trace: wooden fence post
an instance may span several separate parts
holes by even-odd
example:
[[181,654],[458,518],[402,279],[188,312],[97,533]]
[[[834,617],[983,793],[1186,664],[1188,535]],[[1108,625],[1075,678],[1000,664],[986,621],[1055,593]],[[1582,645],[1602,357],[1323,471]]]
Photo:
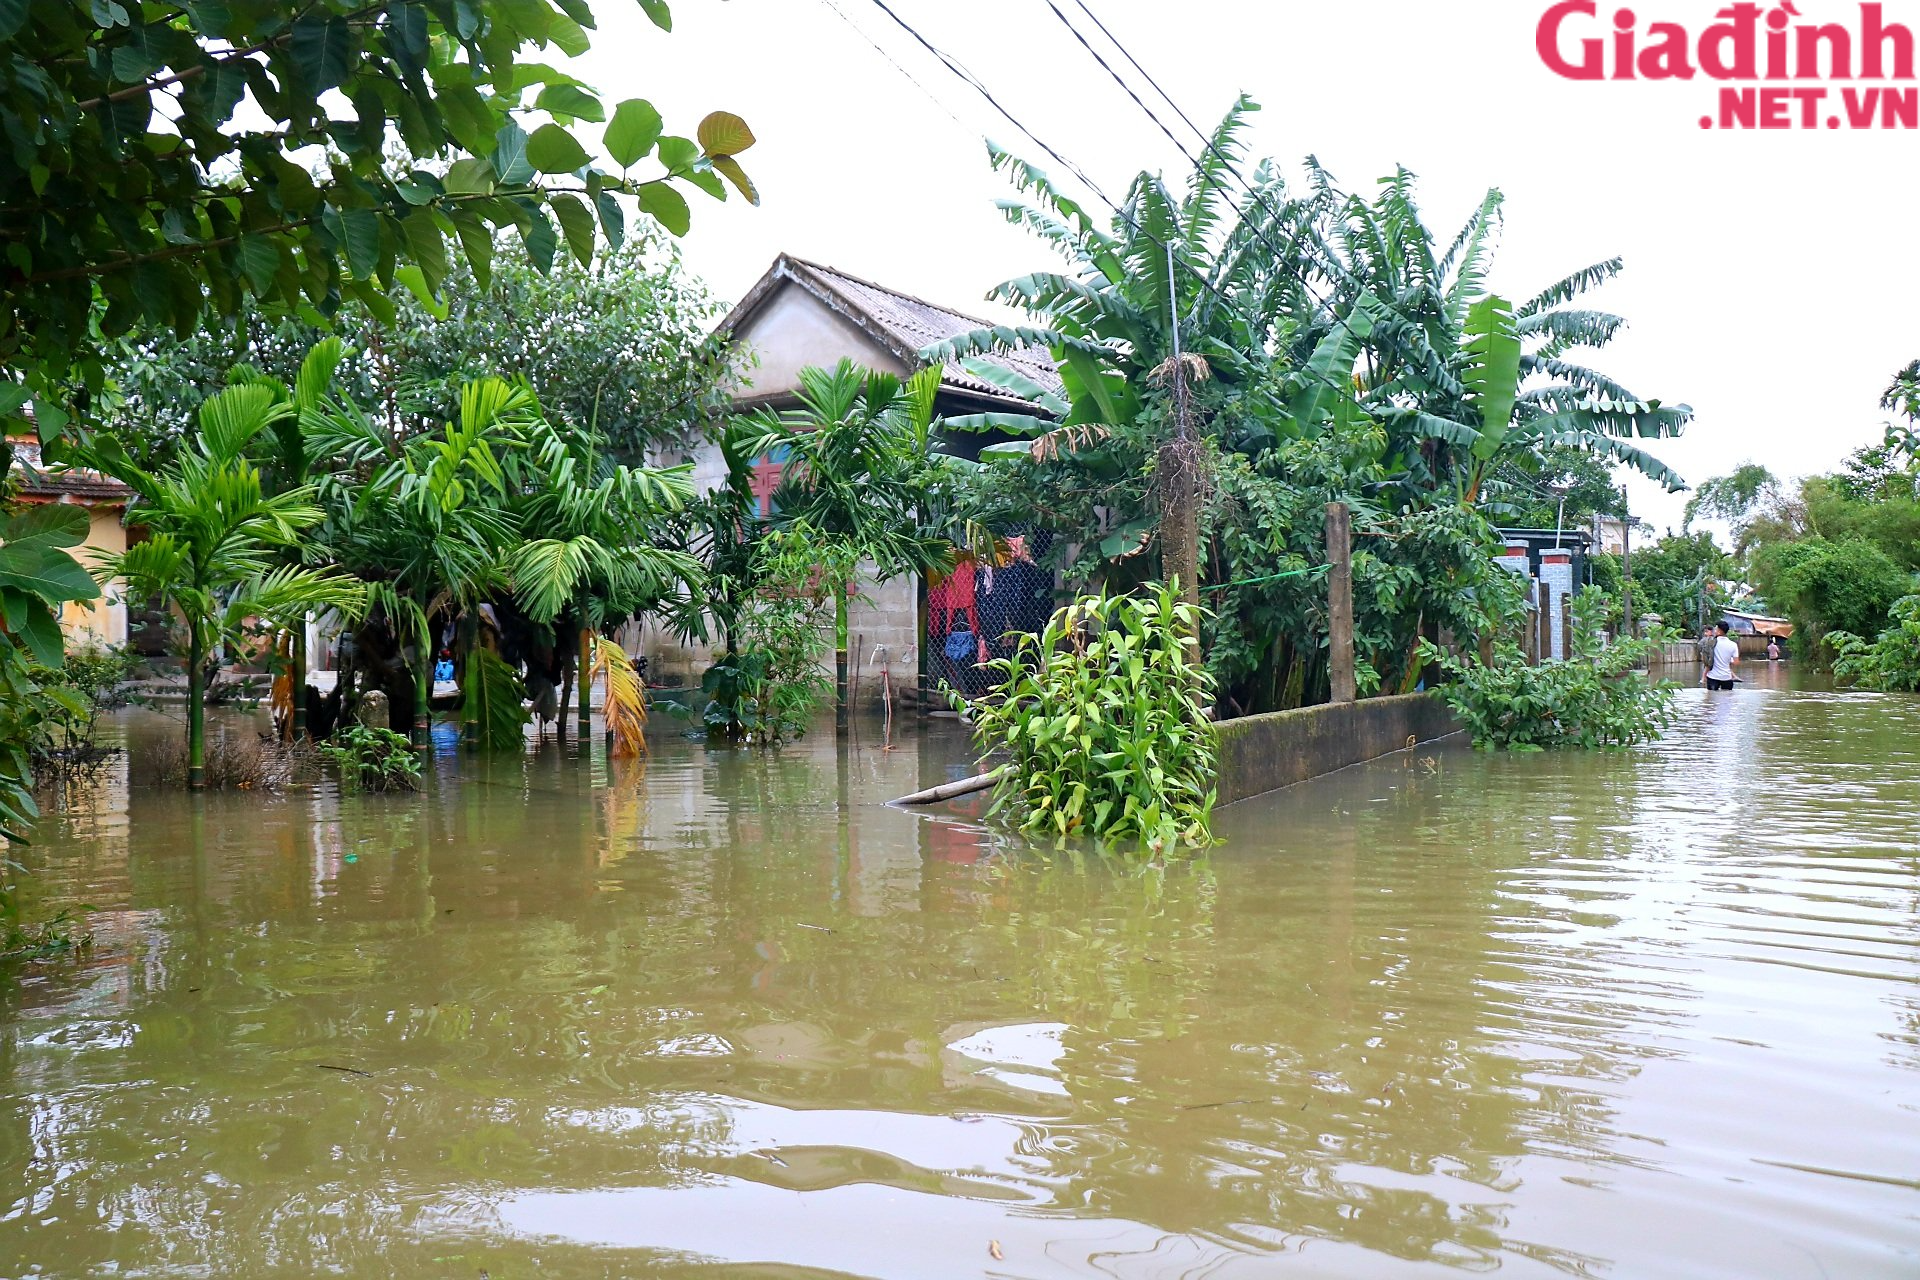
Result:
[[1543,579],[1538,582],[1538,637],[1536,643],[1539,664],[1553,659],[1552,632],[1552,612],[1553,594],[1551,584]]
[[1326,536],[1328,560],[1329,676],[1331,699],[1334,703],[1351,702],[1356,698],[1351,555],[1351,522],[1349,509],[1344,503],[1332,502],[1326,505]]
[[1570,660],[1574,655],[1574,614],[1572,593],[1570,592],[1561,596],[1562,642],[1562,658]]

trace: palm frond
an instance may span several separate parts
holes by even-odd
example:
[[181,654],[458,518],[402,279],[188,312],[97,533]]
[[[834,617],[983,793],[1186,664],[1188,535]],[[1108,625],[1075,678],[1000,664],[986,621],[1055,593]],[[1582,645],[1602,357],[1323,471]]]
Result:
[[604,680],[604,712],[607,728],[609,755],[618,758],[630,758],[647,754],[645,727],[647,718],[644,688],[629,657],[620,645],[597,633],[593,638],[590,678]]
[[481,750],[499,752],[523,750],[525,742],[524,731],[531,718],[525,704],[525,691],[517,674],[498,654],[485,647],[476,647],[468,653],[462,689],[465,700],[468,740]]
[[1523,320],[1540,312],[1563,305],[1618,275],[1624,268],[1624,258],[1613,257],[1580,270],[1545,288],[1516,310],[1516,316]]

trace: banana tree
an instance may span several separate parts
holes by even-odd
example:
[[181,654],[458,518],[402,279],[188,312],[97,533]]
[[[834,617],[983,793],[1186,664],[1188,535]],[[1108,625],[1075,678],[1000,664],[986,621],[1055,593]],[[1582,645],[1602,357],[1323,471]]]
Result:
[[582,733],[591,725],[591,686],[587,673],[596,663],[595,636],[609,622],[656,610],[687,626],[699,612],[705,577],[704,565],[684,551],[654,544],[649,535],[693,500],[691,467],[656,468],[627,466],[613,461],[597,432],[536,417],[524,426],[525,447],[506,456],[504,468],[519,528],[540,535],[523,540],[509,555],[508,572],[517,601],[530,621],[543,625],[573,624],[579,722]]
[[[932,456],[932,422],[942,372],[936,365],[922,370],[904,383],[890,374],[865,370],[844,359],[834,369],[806,368],[799,374],[799,408],[777,413],[767,408],[736,420],[729,429],[730,449],[738,456],[753,457],[784,451],[787,460],[773,518],[776,525],[803,524],[876,565],[880,580],[951,566],[951,544],[925,527],[922,516],[941,473]],[[836,728],[844,731],[847,721],[850,582],[828,583],[835,604]]]
[[364,604],[362,584],[340,574],[283,563],[283,557],[326,517],[310,483],[269,494],[249,451],[264,433],[292,413],[291,405],[266,384],[240,384],[220,392],[201,405],[196,433],[167,467],[152,474],[133,464],[118,443],[103,437],[90,444],[86,457],[99,469],[125,482],[137,494],[129,519],[149,530],[145,540],[101,563],[102,575],[123,579],[133,597],[156,597],[180,613],[186,632],[185,656],[188,693],[188,787],[199,790],[205,782],[205,687],[208,658],[218,646],[243,644],[258,627],[285,628],[299,624],[313,610],[330,608],[351,615]]
[[431,620],[444,611],[464,612],[508,589],[507,558],[520,539],[502,459],[525,446],[523,429],[538,418],[538,403],[525,385],[485,377],[462,385],[457,419],[433,431],[401,436],[380,425],[349,400],[330,396],[321,409],[302,416],[310,448],[333,468],[317,486],[327,514],[325,537],[329,550],[350,573],[379,588],[373,596],[403,649],[412,646],[413,735],[416,746],[427,745],[434,656]]

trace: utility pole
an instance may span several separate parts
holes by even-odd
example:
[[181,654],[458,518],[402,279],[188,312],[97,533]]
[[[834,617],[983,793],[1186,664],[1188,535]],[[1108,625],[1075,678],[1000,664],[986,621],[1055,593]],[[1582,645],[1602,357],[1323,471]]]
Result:
[[1343,502],[1329,502],[1326,507],[1326,539],[1328,560],[1329,680],[1331,701],[1335,703],[1354,702],[1356,697],[1351,560],[1351,513]]
[[1632,519],[1630,515],[1624,487],[1621,494],[1623,581],[1622,585],[1623,629],[1626,638],[1632,639],[1635,635],[1632,595],[1632,583],[1630,550],[1631,528]]
[[1171,582],[1176,582],[1184,602],[1199,607],[1198,445],[1194,438],[1185,364],[1181,350],[1174,252],[1171,240],[1166,247],[1172,350],[1170,365],[1175,423],[1173,437],[1160,447],[1157,470],[1162,492],[1162,573]]

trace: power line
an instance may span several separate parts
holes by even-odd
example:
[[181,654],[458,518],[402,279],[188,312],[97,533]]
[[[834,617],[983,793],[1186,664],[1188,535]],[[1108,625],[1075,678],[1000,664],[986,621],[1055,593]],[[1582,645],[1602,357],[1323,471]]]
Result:
[[[1058,164],[1072,173],[1137,234],[1168,253],[1170,260],[1178,262],[1193,279],[1248,325],[1256,335],[1263,329],[1262,322],[1247,313],[1191,263],[1180,257],[1175,246],[1148,231],[1118,202],[1112,199],[1088,174],[1040,137],[1001,103],[983,81],[934,44],[904,19],[884,0],[872,0],[877,7],[953,74],[980,94],[996,111]],[[1335,394],[1348,395],[1351,387],[1335,382],[1304,365],[1296,367],[1296,372],[1320,382]],[[1359,341],[1359,337],[1335,314],[1334,319]],[[1072,24],[1056,9],[1056,15],[1073,31]],[[1327,305],[1309,290],[1309,294],[1322,306]],[[1180,148],[1183,155],[1191,161],[1193,157]],[[1169,290],[1173,289],[1173,279],[1169,276]],[[1262,238],[1272,250],[1272,243]]]
[[957,125],[969,133],[977,132],[968,126],[943,102],[929,90],[868,33],[856,24],[834,0],[820,0],[823,4],[831,10],[851,29],[863,38],[880,56]]
[[[1168,103],[1214,158],[1258,203],[1277,223],[1287,220],[1240,172],[1231,159],[1203,132],[1081,0],[1075,0],[1079,7],[1158,94]],[[1173,144],[1198,173],[1203,170],[1202,161],[1174,136],[1173,132],[1095,48],[1053,0],[1043,0],[1081,46]],[[1302,272],[1292,265],[1294,252],[1306,227],[1300,225],[1286,250],[1281,250],[1256,222],[1242,218],[1242,223],[1275,257],[1314,302],[1325,309],[1330,319],[1358,342],[1365,342],[1331,303],[1318,294]]]

